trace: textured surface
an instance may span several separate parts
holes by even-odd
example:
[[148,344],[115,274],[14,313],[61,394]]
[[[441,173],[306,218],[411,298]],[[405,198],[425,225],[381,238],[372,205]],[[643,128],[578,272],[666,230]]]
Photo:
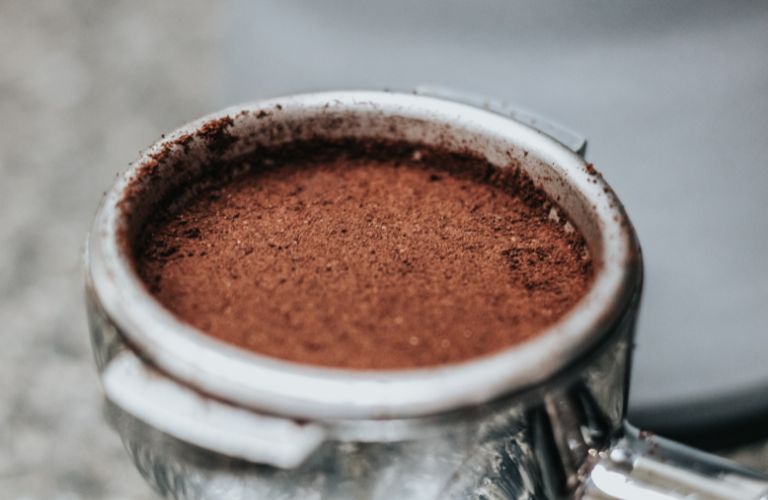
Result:
[[105,424],[101,414],[101,396],[89,346],[83,307],[80,254],[84,237],[100,197],[118,171],[161,134],[212,109],[215,41],[219,29],[216,12],[208,2],[163,2],[141,11],[134,2],[47,1],[34,3],[4,1],[0,6],[0,189],[0,313],[3,345],[0,356],[0,496],[5,499],[150,499],[150,492],[127,458],[118,437]]
[[257,352],[299,362],[360,369],[413,368],[461,361],[495,352],[528,339],[557,320],[586,293],[592,275],[590,259],[582,238],[530,182],[512,169],[498,170],[488,177],[489,164],[478,159],[407,146],[371,143],[346,147],[363,147],[362,156],[340,153],[321,145],[313,153],[300,146],[285,159],[282,149],[277,159],[261,153],[249,162],[251,170],[230,180],[212,179],[212,186],[199,186],[156,213],[139,254],[139,270],[153,293],[181,318],[223,340]]

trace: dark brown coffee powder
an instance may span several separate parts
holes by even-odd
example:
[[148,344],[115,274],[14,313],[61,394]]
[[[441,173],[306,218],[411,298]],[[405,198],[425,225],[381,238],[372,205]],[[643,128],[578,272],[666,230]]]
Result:
[[201,180],[166,201],[148,223],[134,249],[138,272],[156,298],[180,318],[216,338],[256,352],[301,363],[359,369],[411,368],[457,362],[499,351],[528,339],[564,315],[586,292],[592,280],[592,264],[583,240],[545,196],[517,169],[495,169],[480,159],[401,144],[348,145],[296,145],[276,154],[262,152],[230,168],[220,168],[228,174]]

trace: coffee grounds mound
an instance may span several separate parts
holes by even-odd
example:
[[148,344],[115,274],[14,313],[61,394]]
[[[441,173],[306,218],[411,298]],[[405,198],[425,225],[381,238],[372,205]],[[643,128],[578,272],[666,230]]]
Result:
[[531,338],[563,316],[584,295],[592,282],[592,263],[582,237],[518,168],[498,169],[475,157],[399,143],[361,143],[349,141],[332,145],[324,143],[294,144],[275,151],[261,151],[217,170],[219,174],[195,181],[166,199],[150,219],[133,248],[138,272],[152,294],[180,319],[221,340],[258,353],[300,363],[354,369],[402,369],[454,363],[497,352]]

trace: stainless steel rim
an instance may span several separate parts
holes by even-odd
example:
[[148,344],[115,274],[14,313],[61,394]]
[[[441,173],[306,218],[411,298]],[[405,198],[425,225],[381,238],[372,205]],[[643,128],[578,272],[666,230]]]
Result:
[[[546,380],[594,345],[629,305],[638,284],[640,259],[631,225],[614,193],[575,153],[531,128],[488,111],[440,99],[387,92],[345,91],[284,97],[229,108],[186,125],[146,151],[117,181],[101,203],[89,239],[86,272],[101,306],[133,347],[163,371],[187,384],[228,401],[272,413],[311,419],[412,417],[438,413],[480,403]],[[490,143],[502,143],[519,153],[536,158],[556,171],[560,182],[581,197],[580,203],[594,221],[597,232],[591,239],[600,255],[595,282],[588,294],[571,312],[546,331],[531,340],[499,353],[458,364],[410,370],[388,371],[353,371],[301,365],[251,353],[220,342],[181,322],[156,302],[140,283],[118,241],[119,223],[123,214],[119,203],[138,171],[153,155],[186,134],[192,134],[211,120],[233,117],[235,128],[253,121],[260,110],[274,111],[278,104],[284,116],[312,116],[330,111],[349,114],[370,113],[436,123],[488,137]]]

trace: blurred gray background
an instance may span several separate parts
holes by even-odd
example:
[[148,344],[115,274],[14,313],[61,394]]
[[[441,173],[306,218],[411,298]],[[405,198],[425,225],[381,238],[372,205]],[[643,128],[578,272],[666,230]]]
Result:
[[[0,320],[3,342],[0,351],[0,497],[21,499],[152,498],[100,414],[100,389],[90,357],[81,297],[80,248],[100,195],[142,148],[183,123],[228,104],[299,91],[336,88],[412,88],[420,84],[435,84],[504,99],[571,127],[590,138],[589,157],[619,193],[637,227],[647,262],[647,281],[633,376],[631,410],[636,422],[673,433],[685,428],[720,434],[724,426],[768,416],[768,263],[766,259],[768,192],[768,2],[664,1],[624,2],[533,2],[444,0],[368,2],[340,1],[114,2],[50,1],[0,3]],[[768,454],[762,441],[719,451],[768,471]]]

